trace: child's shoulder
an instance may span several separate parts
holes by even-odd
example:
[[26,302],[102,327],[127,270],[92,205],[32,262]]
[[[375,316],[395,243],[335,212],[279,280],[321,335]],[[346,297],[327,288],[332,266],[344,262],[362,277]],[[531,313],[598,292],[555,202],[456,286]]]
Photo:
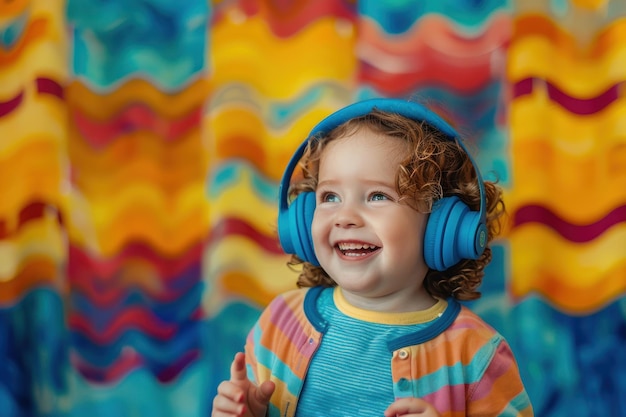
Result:
[[485,342],[487,341],[498,342],[504,338],[490,325],[486,322],[477,314],[464,305],[462,305],[459,314],[452,324],[446,331],[450,333],[454,333],[456,337],[460,337],[466,340],[473,340],[476,342]]
[[264,315],[278,316],[293,315],[293,314],[300,315],[304,308],[305,299],[307,298],[307,295],[313,288],[297,288],[279,294],[273,298],[264,311]]

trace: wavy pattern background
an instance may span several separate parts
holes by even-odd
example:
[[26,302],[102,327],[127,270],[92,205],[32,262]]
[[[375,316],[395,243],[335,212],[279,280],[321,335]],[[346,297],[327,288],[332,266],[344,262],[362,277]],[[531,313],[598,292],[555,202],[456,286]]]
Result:
[[626,134],[625,130],[626,6],[619,0],[520,1],[408,0],[187,1],[151,0],[17,0],[0,5],[0,235],[0,409],[3,417],[48,416],[207,416],[218,383],[227,377],[230,360],[263,307],[276,294],[294,286],[295,279],[275,238],[276,197],[282,170],[297,145],[320,118],[356,99],[377,96],[416,97],[443,112],[465,135],[487,177],[501,181],[510,217],[482,287],[483,298],[469,305],[508,338],[516,354],[537,416],[626,416],[626,354]]

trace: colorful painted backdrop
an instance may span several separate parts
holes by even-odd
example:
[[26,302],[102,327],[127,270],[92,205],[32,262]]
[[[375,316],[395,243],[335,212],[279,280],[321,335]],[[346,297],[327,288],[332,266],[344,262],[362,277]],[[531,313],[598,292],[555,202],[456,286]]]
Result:
[[295,277],[277,243],[275,229],[278,181],[292,152],[319,118],[359,98],[416,96],[447,114],[467,137],[487,178],[498,178],[505,190],[509,219],[483,285],[483,298],[469,305],[508,338],[517,357],[538,417],[626,416],[626,94],[626,3],[622,0],[292,0],[108,0],[13,0],[0,3],[0,416],[5,417],[48,416],[61,417],[108,416],[207,417],[218,382],[227,377],[230,360],[263,307],[276,293],[294,287]]

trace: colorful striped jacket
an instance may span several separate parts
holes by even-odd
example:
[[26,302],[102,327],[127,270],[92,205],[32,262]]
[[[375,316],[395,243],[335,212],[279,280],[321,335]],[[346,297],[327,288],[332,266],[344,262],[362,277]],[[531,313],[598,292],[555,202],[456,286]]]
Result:
[[[422,398],[435,406],[443,417],[472,416],[533,416],[532,407],[520,377],[517,365],[509,346],[503,337],[467,308],[450,298],[444,314],[427,328],[416,333],[390,342],[390,364],[395,398],[412,396]],[[268,416],[289,417],[295,416],[299,395],[311,360],[323,338],[327,325],[316,310],[316,299],[323,287],[290,291],[274,299],[265,310],[249,334],[245,348],[248,374],[251,380],[257,384],[269,379],[275,382],[276,388],[269,405]]]

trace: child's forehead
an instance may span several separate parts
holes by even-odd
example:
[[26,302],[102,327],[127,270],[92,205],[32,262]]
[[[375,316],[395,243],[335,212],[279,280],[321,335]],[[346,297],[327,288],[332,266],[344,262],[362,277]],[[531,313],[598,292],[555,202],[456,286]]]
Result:
[[332,140],[322,149],[321,156],[322,159],[337,159],[338,156],[346,160],[347,163],[356,158],[380,159],[388,162],[397,164],[399,160],[404,158],[409,151],[409,143],[404,139],[396,136],[392,136],[373,129],[367,128],[358,129],[343,135],[338,136]]

